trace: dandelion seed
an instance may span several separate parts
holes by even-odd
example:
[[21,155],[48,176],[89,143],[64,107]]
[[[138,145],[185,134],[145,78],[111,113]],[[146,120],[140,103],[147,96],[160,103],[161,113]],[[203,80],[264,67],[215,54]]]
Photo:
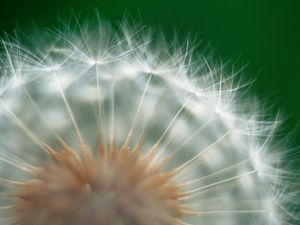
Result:
[[78,31],[48,31],[43,36],[47,43],[35,44],[36,48],[29,50],[20,43],[7,38],[2,41],[0,103],[0,189],[1,195],[0,216],[1,224],[14,225],[153,225],[212,224],[216,225],[255,224],[299,224],[296,181],[299,177],[293,169],[285,165],[290,153],[274,140],[278,120],[265,120],[263,111],[243,97],[242,85],[235,81],[237,75],[226,71],[224,66],[219,67],[205,57],[195,59],[189,43],[184,47],[168,45],[165,40],[152,38],[145,30],[131,29],[126,25],[122,25],[120,31],[113,31],[109,25],[99,24],[97,29],[83,26]]

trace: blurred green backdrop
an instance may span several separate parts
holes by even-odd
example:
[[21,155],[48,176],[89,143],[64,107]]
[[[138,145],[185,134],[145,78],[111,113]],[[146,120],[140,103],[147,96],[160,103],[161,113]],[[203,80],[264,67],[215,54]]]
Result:
[[[33,21],[41,26],[52,26],[56,24],[58,16],[64,19],[70,18],[72,8],[76,14],[80,13],[81,18],[95,18],[95,8],[99,11],[101,16],[112,21],[120,21],[126,12],[134,17],[141,18],[144,25],[158,26],[164,29],[167,34],[173,33],[174,29],[182,31],[179,35],[182,39],[187,31],[191,31],[207,42],[211,44],[221,58],[225,60],[230,59],[234,61],[238,59],[243,64],[249,63],[244,72],[247,79],[256,78],[256,82],[252,89],[252,93],[256,93],[262,99],[271,96],[268,100],[281,108],[288,117],[286,123],[286,131],[293,129],[300,120],[300,0],[205,0],[124,0],[53,0],[49,1],[33,0],[1,0],[0,7],[0,30],[10,33],[17,27],[25,31],[31,27]],[[300,133],[298,128],[295,135],[296,142],[300,144]]]

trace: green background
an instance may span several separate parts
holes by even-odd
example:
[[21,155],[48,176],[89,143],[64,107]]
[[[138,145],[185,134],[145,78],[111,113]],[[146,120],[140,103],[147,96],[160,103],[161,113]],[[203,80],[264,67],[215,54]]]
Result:
[[[240,65],[247,64],[242,75],[248,79],[255,78],[256,82],[251,89],[251,93],[268,102],[275,105],[275,109],[280,109],[287,118],[285,122],[285,132],[287,133],[296,127],[300,120],[300,0],[281,1],[277,0],[148,0],[56,0],[49,1],[35,0],[15,0],[5,1],[1,0],[0,7],[0,31],[11,33],[17,27],[25,31],[31,27],[33,21],[41,26],[51,26],[56,25],[58,16],[67,19],[71,17],[71,8],[83,18],[95,18],[95,8],[99,11],[101,16],[111,21],[117,22],[123,18],[125,12],[136,18],[141,19],[143,24],[163,28],[167,34],[173,33],[174,29],[179,31],[179,36],[183,41],[185,35],[190,31],[211,44],[221,59],[227,60],[238,61]],[[300,145],[300,131],[298,127],[294,134],[294,141]]]

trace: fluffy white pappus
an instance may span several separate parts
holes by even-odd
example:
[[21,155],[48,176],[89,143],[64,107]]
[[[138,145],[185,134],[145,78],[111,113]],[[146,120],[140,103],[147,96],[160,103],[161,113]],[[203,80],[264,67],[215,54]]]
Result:
[[[58,140],[62,139],[79,153],[82,139],[96,152],[99,141],[99,133],[103,132],[103,145],[109,148],[112,141],[120,148],[130,138],[129,146],[134,146],[142,140],[144,142],[141,152],[145,155],[150,149],[155,149],[152,163],[159,162],[167,156],[169,160],[162,166],[161,171],[175,171],[172,182],[183,187],[184,196],[176,200],[192,214],[176,218],[179,224],[210,225],[260,225],[273,225],[298,224],[300,219],[297,211],[299,204],[296,182],[299,178],[291,165],[292,151],[276,140],[276,132],[279,122],[277,118],[270,120],[256,101],[249,100],[246,85],[238,81],[239,72],[231,71],[228,66],[218,65],[209,58],[202,56],[196,57],[192,44],[188,41],[182,46],[166,41],[162,35],[156,36],[144,29],[123,23],[116,29],[102,22],[95,26],[80,26],[63,30],[49,30],[40,34],[42,38],[27,47],[16,38],[6,38],[2,40],[0,95],[0,160],[1,224],[9,224],[12,215],[10,211],[17,200],[6,196],[17,188],[13,185],[33,179],[31,171],[52,160],[44,149],[45,143],[55,149],[59,149]],[[126,221],[119,223],[127,225]]]

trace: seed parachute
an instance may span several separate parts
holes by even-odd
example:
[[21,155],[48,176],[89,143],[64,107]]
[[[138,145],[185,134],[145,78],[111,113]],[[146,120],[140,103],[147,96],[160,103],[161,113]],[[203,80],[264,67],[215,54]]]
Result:
[[297,185],[298,175],[293,168],[296,158],[276,134],[279,123],[278,115],[271,119],[267,112],[257,101],[247,97],[247,84],[238,81],[239,71],[231,70],[228,65],[216,63],[212,58],[196,52],[192,42],[188,41],[183,45],[167,40],[155,32],[124,22],[116,29],[100,20],[97,25],[66,26],[58,30],[48,30],[32,36],[24,43],[19,36],[3,38],[1,48],[0,125],[0,223],[6,225],[181,225],[185,224],[202,225],[274,225],[299,224],[299,202]]

